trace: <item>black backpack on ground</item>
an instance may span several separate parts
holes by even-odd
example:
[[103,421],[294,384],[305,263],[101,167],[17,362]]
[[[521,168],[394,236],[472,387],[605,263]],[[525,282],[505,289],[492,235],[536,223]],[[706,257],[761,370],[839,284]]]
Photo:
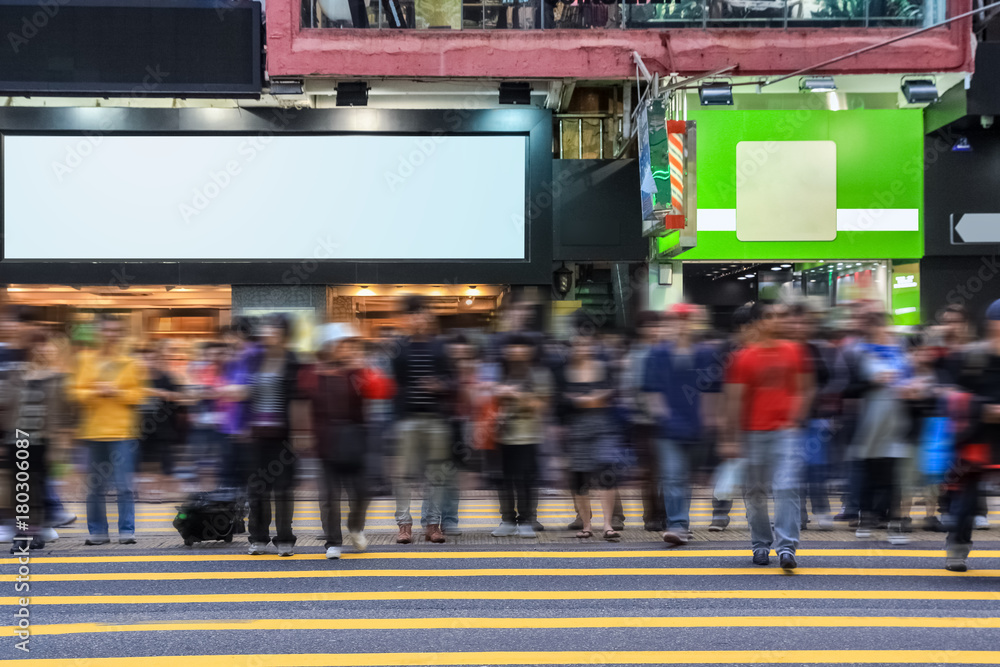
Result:
[[178,513],[173,521],[173,525],[184,540],[185,546],[191,546],[196,542],[221,540],[228,543],[232,541],[233,535],[245,532],[245,499],[236,490],[223,490],[196,493],[190,496],[177,509]]

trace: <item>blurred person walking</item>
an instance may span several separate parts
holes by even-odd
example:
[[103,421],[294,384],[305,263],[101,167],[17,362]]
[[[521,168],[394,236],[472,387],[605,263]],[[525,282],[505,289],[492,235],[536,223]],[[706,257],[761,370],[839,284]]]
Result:
[[997,460],[1000,452],[1000,299],[990,305],[985,314],[985,341],[966,352],[956,377],[957,385],[966,393],[955,397],[951,411],[955,422],[956,460],[947,477],[949,484],[956,489],[950,508],[952,519],[946,541],[947,555],[945,567],[951,571],[963,572],[967,570],[967,558],[972,546],[972,532],[975,526],[975,519],[980,510],[983,477],[987,466]]
[[860,347],[861,375],[869,389],[863,396],[862,408],[854,441],[855,457],[863,463],[859,522],[855,537],[869,538],[872,530],[887,524],[889,543],[900,545],[908,542],[908,538],[903,534],[900,511],[900,487],[899,480],[900,460],[913,456],[912,446],[907,445],[906,436],[909,427],[907,409],[904,402],[912,380],[912,369],[906,354],[898,341],[889,330],[887,313],[869,312],[864,316],[866,340]]
[[175,381],[171,365],[172,355],[170,351],[171,341],[161,340],[142,352],[147,385],[145,399],[140,408],[141,418],[140,425],[143,468],[149,467],[160,472],[139,479],[137,491],[140,498],[155,502],[174,497],[178,490],[175,478],[177,456],[181,445],[180,414],[180,404],[186,397],[182,389]]
[[365,401],[376,393],[380,379],[375,371],[365,366],[362,342],[349,324],[333,323],[323,327],[317,365],[303,368],[301,379],[301,392],[311,403],[312,428],[316,450],[322,466],[323,478],[320,507],[324,517],[326,558],[334,559],[340,558],[343,541],[341,522],[341,497],[346,492],[349,504],[348,527],[349,540],[358,551],[366,550],[368,542],[364,532],[367,509],[371,499],[366,464],[369,435],[366,425]]
[[620,396],[628,423],[628,435],[637,456],[640,491],[642,498],[644,531],[661,532],[667,530],[663,491],[660,476],[660,468],[655,441],[657,428],[656,419],[643,393],[644,380],[650,355],[662,342],[664,330],[661,314],[651,311],[643,311],[636,316],[636,327],[631,338],[631,344],[625,358],[621,377]]
[[575,331],[568,358],[562,373],[559,399],[564,405],[566,418],[565,445],[571,490],[582,525],[575,537],[583,539],[592,537],[592,510],[589,494],[592,489],[597,489],[603,512],[603,537],[610,541],[619,541],[620,533],[611,526],[615,502],[615,493],[623,467],[619,465],[621,453],[617,445],[618,432],[613,413],[614,381],[609,365],[600,357],[592,324],[582,311],[576,319]]
[[[55,522],[62,519],[58,514],[49,514],[50,502],[45,490],[49,487],[53,448],[55,442],[65,436],[70,416],[67,389],[67,376],[59,366],[58,351],[44,332],[36,331],[30,334],[26,351],[26,363],[23,367],[6,372],[0,382],[0,413],[4,417],[3,433],[15,451],[22,448],[29,450],[28,480],[22,485],[30,494],[28,530],[19,531],[15,541],[22,539],[29,542],[29,549],[39,549],[59,537],[54,528]],[[12,480],[14,491],[23,488]]]
[[836,347],[818,337],[818,314],[802,302],[791,306],[789,310],[788,338],[803,347],[808,356],[809,365],[812,370],[814,392],[804,433],[805,468],[802,493],[801,512],[802,529],[806,529],[809,521],[806,505],[809,501],[818,530],[832,530],[834,525],[830,510],[828,485],[831,445],[836,433],[836,417],[839,410],[841,393],[847,385],[848,375],[847,367],[842,355]]
[[664,542],[676,546],[686,545],[690,538],[691,454],[703,444],[703,420],[701,400],[703,390],[699,388],[699,380],[705,377],[714,360],[710,348],[693,342],[692,319],[695,310],[691,305],[682,303],[673,305],[669,314],[674,323],[669,341],[653,350],[647,358],[643,386],[650,412],[655,417],[657,425],[656,446],[666,519],[666,529],[662,536]]
[[117,498],[119,543],[135,544],[134,499],[133,477],[135,472],[138,444],[137,438],[139,428],[137,407],[145,396],[145,378],[137,363],[120,350],[125,329],[122,321],[110,315],[102,315],[98,325],[99,345],[97,349],[80,352],[77,370],[71,385],[71,395],[81,407],[81,420],[78,436],[88,452],[87,485],[87,519],[89,535],[85,545],[100,545],[110,542],[105,500],[108,477],[113,481]]
[[722,392],[723,381],[730,369],[739,351],[753,340],[752,304],[745,304],[734,311],[731,321],[732,334],[717,346],[713,364],[708,368],[704,382],[698,387],[708,392],[703,398],[707,425],[710,433],[714,438],[714,459],[716,463],[714,478],[712,503],[713,507],[712,520],[708,528],[709,532],[722,532],[729,526],[734,494],[741,484],[744,465],[742,458],[724,458],[721,453],[722,442],[725,437],[726,411],[725,398]]
[[413,486],[421,481],[429,499],[425,540],[435,543],[443,543],[447,540],[441,529],[444,492],[450,465],[450,447],[449,408],[454,389],[453,373],[443,343],[432,335],[433,316],[422,298],[413,294],[406,301],[405,307],[409,336],[401,341],[398,355],[394,358],[393,371],[397,385],[398,449],[398,470],[395,481],[396,508],[395,517],[398,528],[397,543],[407,544],[412,541],[412,517],[410,511]]
[[[719,454],[728,458],[744,457],[746,461],[744,494],[753,550],[753,562],[758,565],[769,565],[769,553],[773,544],[783,570],[793,570],[798,566],[795,557],[800,535],[800,490],[803,462],[801,442],[798,432],[805,420],[812,395],[811,370],[803,346],[779,338],[788,315],[785,306],[756,304],[753,310],[754,340],[738,352],[728,376],[725,390],[728,421],[727,437],[722,444]],[[774,497],[775,519],[772,529],[768,508],[769,493]]]
[[273,496],[276,531],[274,542],[280,556],[293,556],[296,537],[292,531],[294,507],[294,491],[298,459],[290,440],[292,402],[298,398],[297,385],[299,362],[288,346],[291,338],[291,321],[284,314],[274,314],[265,319],[260,330],[261,348],[251,360],[244,395],[248,402],[247,422],[250,429],[252,471],[248,479],[249,511],[249,555],[265,554],[266,545],[270,542],[271,504]]
[[246,497],[250,465],[249,429],[247,423],[248,409],[246,388],[250,379],[251,363],[257,352],[249,337],[251,325],[245,318],[237,318],[232,325],[221,330],[223,347],[220,353],[220,384],[215,393],[219,415],[219,432],[221,440],[220,466],[221,470],[220,479],[223,487],[235,490],[239,497]]
[[491,533],[494,537],[518,536],[524,538],[537,537],[533,525],[537,519],[538,493],[538,463],[539,449],[544,439],[547,409],[552,391],[552,380],[548,371],[536,363],[536,348],[527,336],[515,334],[505,338],[500,377],[492,392],[498,408],[496,438],[501,459],[502,480],[499,492],[501,525]]

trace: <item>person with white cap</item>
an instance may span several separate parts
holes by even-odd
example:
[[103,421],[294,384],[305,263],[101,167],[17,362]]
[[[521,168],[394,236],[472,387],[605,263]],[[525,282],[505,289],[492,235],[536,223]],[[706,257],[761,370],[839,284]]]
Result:
[[367,439],[364,403],[373,388],[383,380],[374,371],[365,367],[361,341],[353,327],[346,323],[330,323],[321,329],[317,364],[303,373],[301,380],[302,393],[310,400],[316,450],[323,469],[323,479],[320,488],[320,504],[325,534],[326,558],[339,559],[343,542],[340,511],[341,495],[346,491],[349,503],[348,528],[350,541],[359,551],[368,547],[364,531],[367,508],[371,500],[365,470]]

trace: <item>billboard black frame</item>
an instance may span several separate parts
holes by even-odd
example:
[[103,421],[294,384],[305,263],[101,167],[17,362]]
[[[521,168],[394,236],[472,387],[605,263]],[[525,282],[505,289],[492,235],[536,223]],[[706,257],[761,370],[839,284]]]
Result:
[[28,0],[0,0],[0,5],[22,5],[33,13],[44,12],[45,7],[55,5],[55,11],[65,7],[85,7],[125,9],[194,9],[214,12],[222,23],[227,14],[234,11],[250,11],[252,31],[250,35],[251,45],[251,80],[243,84],[175,84],[168,81],[158,81],[154,87],[145,86],[143,81],[121,82],[98,81],[88,82],[32,82],[0,80],[0,94],[11,96],[45,96],[84,97],[89,96],[139,98],[168,98],[182,96],[186,98],[215,98],[224,97],[246,99],[260,99],[264,81],[263,34],[263,15],[261,3],[256,0],[53,0],[49,5]]
[[[77,108],[0,107],[0,138],[11,135],[77,136],[224,135],[393,135],[416,136],[455,135],[521,135],[526,140],[525,205],[525,258],[518,260],[327,260],[310,258],[266,260],[57,260],[51,261],[6,259],[0,242],[0,282],[10,284],[126,285],[261,284],[432,284],[495,283],[535,285],[550,283],[553,253],[552,212],[552,112],[539,109],[465,110],[407,110],[360,108],[331,110],[266,108],[184,109],[88,108],[84,114]],[[2,204],[4,182],[0,177],[0,235],[6,223]],[[0,144],[0,168],[4,168],[3,148]],[[265,193],[269,196],[280,196],[284,193]]]

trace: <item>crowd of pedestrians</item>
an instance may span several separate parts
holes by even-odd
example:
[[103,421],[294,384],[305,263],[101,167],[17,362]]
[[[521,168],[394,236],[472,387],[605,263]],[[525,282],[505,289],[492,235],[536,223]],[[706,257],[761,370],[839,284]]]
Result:
[[[712,332],[703,309],[686,303],[639,315],[630,335],[608,334],[579,312],[567,337],[542,334],[533,300],[515,293],[505,305],[498,331],[441,332],[427,302],[414,295],[403,303],[399,331],[366,339],[347,322],[323,325],[313,356],[293,354],[291,320],[278,314],[253,321],[238,320],[184,357],[168,339],[128,348],[124,321],[102,315],[94,345],[79,349],[67,337],[34,321],[31,310],[4,312],[0,357],[0,427],[5,443],[4,539],[29,540],[34,549],[57,537],[56,528],[74,520],[58,500],[52,472],[59,450],[79,451],[86,485],[88,546],[111,542],[105,499],[110,486],[117,502],[118,542],[135,543],[135,499],[157,500],[186,488],[177,484],[181,468],[202,483],[230,490],[248,510],[249,554],[263,554],[272,541],[280,556],[294,553],[295,489],[307,469],[315,470],[327,558],[339,558],[344,541],[340,501],[348,497],[347,540],[356,550],[366,549],[365,518],[372,498],[389,495],[395,499],[396,543],[443,542],[460,533],[460,488],[473,476],[496,491],[500,511],[494,537],[533,538],[544,529],[538,518],[539,487],[559,485],[571,494],[578,517],[567,527],[579,539],[620,540],[624,524],[620,488],[634,484],[640,491],[643,527],[677,548],[692,540],[691,497],[695,480],[713,489],[712,531],[728,530],[734,497],[744,496],[753,563],[768,566],[773,549],[782,568],[794,570],[801,530],[827,530],[844,521],[860,540],[882,531],[891,544],[906,544],[914,528],[947,533],[947,569],[964,572],[974,529],[990,527],[984,492],[1000,431],[1000,300],[987,311],[980,341],[964,308],[950,305],[919,331],[898,332],[878,303],[860,301],[836,310],[813,308],[808,302],[748,304],[734,312],[729,333]],[[420,497],[422,530],[415,534],[413,498]],[[914,524],[914,506],[923,503],[925,516]],[[13,521],[25,511],[32,518],[26,527]],[[833,492],[840,494],[839,513],[829,503]],[[16,500],[30,495],[30,508]],[[602,521],[594,524],[596,501]]]

